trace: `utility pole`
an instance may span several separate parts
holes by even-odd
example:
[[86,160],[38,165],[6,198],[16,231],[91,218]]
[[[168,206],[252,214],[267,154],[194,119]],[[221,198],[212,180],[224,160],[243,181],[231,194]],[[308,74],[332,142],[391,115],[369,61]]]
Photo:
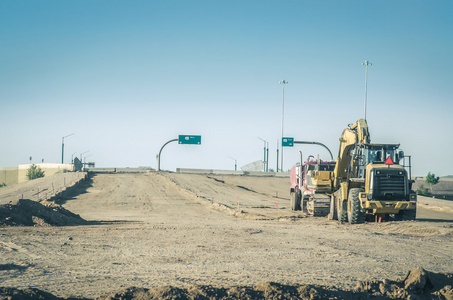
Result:
[[74,135],[75,134],[72,134],[62,137],[62,162],[61,162],[63,165],[64,161],[64,139],[67,137]]
[[234,158],[230,156],[227,156],[230,158],[234,160],[235,162],[235,171],[237,171],[237,159]]
[[258,138],[258,139],[264,142],[264,152],[263,167],[263,171],[266,172],[266,167],[268,163],[268,157],[266,157],[266,143],[268,142],[263,139],[259,137]]
[[266,172],[268,172],[269,166],[269,142],[267,142],[267,152],[266,167]]
[[83,163],[83,159],[82,158],[84,154],[90,151],[91,150],[88,150],[80,154],[80,162]]
[[370,66],[373,64],[369,61],[365,61],[361,64],[364,65],[366,68],[365,85],[365,94],[364,111],[364,118],[366,121],[366,116],[367,100],[367,74],[368,66]]
[[[284,133],[284,89],[286,83],[287,85],[288,81],[284,80],[284,79],[278,82],[281,84],[282,84],[282,116],[281,133],[281,137],[280,144],[281,144],[283,139]],[[281,170],[283,173],[283,145],[281,148]],[[278,173],[278,169],[277,167],[277,171]]]

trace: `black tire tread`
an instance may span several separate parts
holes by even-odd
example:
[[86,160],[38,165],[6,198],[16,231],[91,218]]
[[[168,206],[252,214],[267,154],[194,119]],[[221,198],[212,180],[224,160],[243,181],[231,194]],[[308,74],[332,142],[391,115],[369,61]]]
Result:
[[362,208],[360,204],[359,192],[363,191],[359,188],[353,188],[349,190],[348,199],[348,220],[350,224],[360,224],[364,222],[365,220],[365,213]]

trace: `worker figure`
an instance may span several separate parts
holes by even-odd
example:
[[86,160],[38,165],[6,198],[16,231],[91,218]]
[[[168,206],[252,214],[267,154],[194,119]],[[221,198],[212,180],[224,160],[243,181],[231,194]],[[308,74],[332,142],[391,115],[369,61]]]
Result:
[[382,152],[381,151],[377,151],[376,154],[376,160],[374,160],[379,162],[382,161]]

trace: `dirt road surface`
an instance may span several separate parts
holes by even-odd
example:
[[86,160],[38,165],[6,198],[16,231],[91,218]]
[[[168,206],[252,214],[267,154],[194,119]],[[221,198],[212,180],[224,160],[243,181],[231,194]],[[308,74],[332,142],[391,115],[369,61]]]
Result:
[[432,272],[453,272],[453,211],[442,209],[438,211],[421,207],[418,212],[419,221],[369,223],[354,225],[343,224],[323,218],[308,217],[299,212],[289,210],[288,178],[228,176],[212,176],[166,173],[148,173],[144,174],[97,174],[74,190],[63,203],[63,207],[89,221],[89,225],[53,227],[0,227],[0,285],[4,287],[37,288],[61,297],[78,296],[91,298],[132,286],[149,288],[166,285],[185,287],[197,284],[218,286],[249,285],[270,281],[286,284],[316,284],[333,286],[344,289],[353,289],[359,281],[398,278],[406,275],[409,270],[420,267]]

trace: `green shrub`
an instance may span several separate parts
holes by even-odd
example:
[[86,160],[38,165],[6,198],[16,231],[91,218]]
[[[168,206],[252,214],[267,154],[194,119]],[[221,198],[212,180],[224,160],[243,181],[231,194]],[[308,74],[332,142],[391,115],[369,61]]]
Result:
[[32,164],[27,171],[27,175],[26,175],[29,180],[32,180],[38,178],[44,177],[45,175],[44,171],[38,166],[34,164]]
[[430,196],[431,194],[428,188],[424,187],[423,184],[417,189],[417,194],[425,196]]
[[3,187],[7,185],[3,182],[1,182],[0,185],[0,187]]

